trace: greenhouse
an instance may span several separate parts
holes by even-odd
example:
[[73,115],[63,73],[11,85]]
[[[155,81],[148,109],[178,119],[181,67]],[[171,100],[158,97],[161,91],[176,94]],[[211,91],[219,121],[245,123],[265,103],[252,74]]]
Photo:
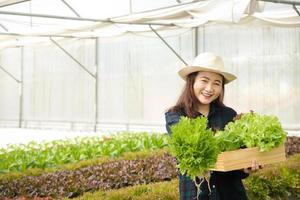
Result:
[[[264,168],[266,175],[253,174],[244,182],[249,198],[258,197],[262,199],[300,199],[299,187],[300,117],[300,1],[272,0],[163,0],[159,1],[123,0],[98,1],[92,0],[0,0],[0,87],[2,96],[0,102],[0,164],[12,159],[11,163],[0,165],[0,198],[35,198],[56,199],[76,197],[84,199],[129,199],[137,193],[134,199],[178,199],[178,184],[175,159],[168,152],[168,142],[165,117],[165,112],[175,105],[186,82],[178,76],[178,71],[191,63],[202,52],[212,52],[222,56],[226,69],[237,76],[236,80],[225,87],[224,104],[234,109],[238,113],[257,113],[268,116],[276,116],[286,134],[285,149],[288,158],[277,171],[272,166]],[[20,165],[7,154],[16,151],[31,152],[34,157],[28,157],[25,164]],[[267,180],[272,184],[261,186],[265,192],[257,191],[253,184],[263,184],[262,176],[269,176],[272,172],[284,178],[277,180]],[[53,150],[51,158],[43,157],[42,149],[47,145]],[[67,148],[77,152],[89,145],[93,146],[80,155],[70,154]],[[130,175],[124,165],[132,166],[133,171],[143,168],[143,172]],[[65,183],[57,181],[60,186],[45,183],[54,181],[59,176],[64,177]],[[286,172],[295,178],[282,176],[281,171],[287,170],[293,165],[296,169]],[[82,169],[82,184],[75,178],[78,169]],[[99,198],[85,195],[89,191],[99,191]],[[110,197],[106,190],[122,188]],[[114,173],[121,177],[126,177],[127,182],[115,177]],[[145,165],[136,161],[139,159],[148,160]],[[109,162],[104,161],[101,156],[108,156]],[[94,176],[87,175],[93,170],[97,171]],[[14,146],[24,144],[24,149]],[[11,184],[12,179],[21,180]],[[36,148],[41,154],[32,152]],[[37,180],[27,178],[34,175]],[[104,174],[112,174],[101,179]],[[49,163],[40,161],[50,159]],[[66,148],[57,148],[66,144]],[[299,192],[292,196],[293,191]]]

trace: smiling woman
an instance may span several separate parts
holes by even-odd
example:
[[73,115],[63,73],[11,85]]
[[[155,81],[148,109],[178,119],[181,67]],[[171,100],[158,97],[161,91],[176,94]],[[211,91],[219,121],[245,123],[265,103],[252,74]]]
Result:
[[[186,82],[184,89],[175,106],[171,107],[165,115],[166,119],[166,127],[169,134],[172,134],[170,127],[178,123],[180,118],[183,116],[190,118],[195,118],[205,116],[208,122],[207,126],[213,130],[223,130],[226,124],[233,120],[237,113],[232,108],[227,107],[223,104],[224,90],[224,85],[236,79],[234,75],[225,71],[222,58],[212,53],[202,53],[196,57],[191,66],[187,66],[180,70],[179,74]],[[210,199],[215,200],[219,199],[228,200],[243,200],[247,199],[244,187],[241,180],[249,175],[241,170],[233,170],[235,171],[223,172],[211,171],[209,181],[202,180],[200,187],[200,191],[197,191],[196,184],[198,185],[197,179],[193,181],[190,177],[185,174],[179,174],[179,184],[180,200],[194,199]]]
[[219,100],[216,101],[222,102],[220,99],[222,99],[224,93],[222,89],[223,88],[223,77],[220,75],[216,73],[212,72],[208,72],[202,71],[204,72],[198,72],[196,77],[195,78],[195,82],[193,86],[195,96],[201,104],[198,107],[198,111],[207,117],[207,116],[209,112],[209,106],[211,102],[217,99]]

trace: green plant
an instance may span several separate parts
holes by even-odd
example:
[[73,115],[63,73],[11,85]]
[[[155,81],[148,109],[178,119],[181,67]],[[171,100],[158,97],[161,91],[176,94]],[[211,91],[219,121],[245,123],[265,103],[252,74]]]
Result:
[[215,135],[215,136],[217,140],[218,146],[221,152],[225,151],[229,151],[238,149],[242,147],[243,146],[243,142],[241,136],[240,138],[241,131],[235,123],[231,122],[225,126],[224,131],[217,131]]
[[4,174],[10,172],[21,172],[31,168],[36,168],[43,169],[50,168],[69,163],[74,163],[83,160],[98,158],[102,156],[117,157],[127,152],[133,152],[150,149],[148,150],[160,149],[167,146],[167,136],[162,134],[136,133],[125,132],[109,137],[79,137],[69,140],[60,140],[41,143],[31,142],[27,144],[15,145],[8,145],[8,147],[0,149],[0,174]]
[[[286,162],[266,167],[258,172],[251,174],[248,178],[244,179],[244,182],[249,200],[293,200],[300,199],[300,154],[288,158]],[[147,200],[159,199],[166,200],[179,200],[178,183],[178,179],[173,179],[175,180],[164,182],[154,183],[147,185],[139,185],[115,190],[99,191],[92,193],[88,192],[83,194],[84,195],[73,200]]]
[[[24,176],[17,178],[7,176],[0,178],[0,199],[9,198],[26,197],[30,198],[37,197],[50,196],[56,199],[59,199],[63,197],[73,197],[81,195],[87,191],[94,191],[100,189],[104,190],[113,189],[145,183],[149,183],[158,181],[169,180],[177,176],[176,165],[175,159],[163,150],[157,150],[155,151],[129,153],[129,157],[115,158],[110,158],[100,163],[91,162],[91,164],[83,167],[67,170],[60,170],[49,173],[44,173],[34,176]],[[137,196],[145,192],[143,189],[135,192]]]
[[195,181],[196,177],[202,178],[208,175],[209,168],[213,167],[217,159],[219,151],[216,140],[213,134],[212,130],[207,128],[207,118],[203,117],[199,117],[195,119],[191,119],[186,117],[182,117],[178,123],[171,127],[171,136],[169,140],[170,153],[176,157],[179,163],[178,165],[181,173],[186,174],[190,177]]
[[268,151],[275,147],[280,146],[278,145],[283,144],[286,139],[286,134],[282,128],[280,123],[277,117],[273,116],[264,115],[260,115],[252,112],[241,115],[240,119],[229,123],[225,126],[224,131],[219,131],[216,135],[221,152],[222,151],[226,151],[233,150],[245,147],[259,147],[260,151]]
[[263,169],[256,173],[252,174],[244,181],[247,192],[249,199],[262,200],[272,200],[295,199],[300,199],[300,154],[297,154],[289,158],[286,162],[285,162],[267,167]]
[[[83,195],[80,197],[73,199],[76,200],[154,200],[158,199],[163,200],[178,200],[179,196],[178,185],[178,181],[179,180],[175,179],[174,180],[162,182],[154,183],[146,185],[139,185],[115,190],[103,191],[99,191],[92,193],[88,192]],[[63,199],[66,200],[68,199]]]

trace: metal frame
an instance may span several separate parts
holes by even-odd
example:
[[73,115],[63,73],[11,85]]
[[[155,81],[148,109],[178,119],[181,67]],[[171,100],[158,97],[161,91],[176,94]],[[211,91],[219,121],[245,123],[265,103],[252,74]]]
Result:
[[132,4],[132,0],[129,0],[129,13],[132,14],[133,12]]
[[186,61],[171,47],[166,41],[167,40],[164,40],[162,36],[161,37],[155,29],[152,29],[154,28],[150,25],[149,24],[150,29],[160,38],[158,39],[161,39],[164,44],[179,58],[185,65],[188,65]]
[[96,38],[95,41],[95,63],[96,67],[95,76],[95,119],[94,132],[98,131],[97,130],[98,116],[98,80],[99,82],[98,77],[98,67],[99,63],[98,56],[99,49],[98,48],[98,42],[99,44],[98,40],[100,39]]
[[268,2],[275,3],[286,4],[293,5],[293,8],[300,17],[300,13],[296,6],[296,5],[300,6],[300,2],[296,1],[292,1],[280,0],[260,0],[258,1]]
[[61,16],[55,15],[37,14],[33,13],[15,12],[4,11],[0,11],[0,14],[5,15],[25,16],[30,17],[49,18],[51,18],[65,20],[70,20],[83,21],[100,22],[107,23],[122,24],[141,25],[151,25],[170,26],[175,26],[175,24],[171,23],[155,23],[137,22],[120,22],[112,20],[112,18],[104,19],[89,18],[75,17]]
[[[134,22],[136,23],[128,22],[118,22],[111,19],[103,19],[81,18],[80,15],[64,0],[60,0],[78,17],[72,17],[49,15],[28,13],[14,12],[0,11],[0,14],[14,15],[21,16],[35,17],[48,18],[52,18],[65,20],[69,20],[88,21],[110,23],[127,24],[144,25],[148,25],[150,28],[164,43],[186,66],[187,64],[175,50],[163,39],[151,25],[170,26],[175,26],[174,24],[158,23],[146,23]],[[84,38],[82,37],[77,37],[69,35],[54,35],[42,34],[33,36],[46,37],[50,38],[51,42],[57,46],[60,49],[81,67],[85,71],[95,79],[95,111],[94,115],[95,117],[94,132],[98,131],[97,130],[98,118],[98,81],[99,83],[98,76],[98,63],[99,65],[98,56],[98,37],[85,37],[88,38],[95,38],[95,59],[96,71],[94,75],[81,63],[51,37],[77,38]],[[22,126],[23,114],[23,93],[24,87],[22,83],[21,86],[20,99],[19,106],[20,104],[19,119],[19,128],[23,127]],[[9,33],[7,27],[3,27],[4,30],[8,32],[4,33],[0,33],[0,35],[27,36],[31,36],[29,35],[14,33]],[[23,79],[23,55],[24,51],[23,46],[21,52],[22,58],[21,71],[22,81]],[[130,1],[130,14],[133,13],[131,0]],[[174,6],[169,7],[174,7],[185,5],[183,4]],[[129,124],[126,124],[127,129],[129,130]],[[196,2],[184,3],[187,4],[195,3]],[[197,49],[197,42],[196,47]]]
[[[32,36],[43,37],[47,37],[60,49],[66,54],[74,61],[85,71],[95,79],[95,110],[94,117],[95,115],[94,131],[97,132],[98,116],[98,69],[99,65],[98,50],[98,37],[79,37],[68,35],[46,35],[30,35]],[[81,63],[51,37],[77,38],[95,39],[95,60],[96,70],[95,75],[91,72]],[[185,61],[164,39],[151,25],[168,26],[175,26],[175,24],[159,23],[133,22],[122,22],[114,21],[117,17],[105,19],[81,18],[79,14],[65,1],[61,0],[66,6],[68,6],[77,17],[73,17],[50,15],[38,14],[30,13],[14,12],[0,11],[0,14],[13,15],[33,17],[52,18],[66,20],[88,21],[95,22],[111,23],[122,24],[147,25],[149,26],[153,33],[155,33],[158,37],[186,66],[187,64]],[[21,60],[22,58],[21,67],[21,80],[19,80],[0,66],[1,69],[9,76],[17,82],[21,83],[20,98],[19,126],[21,129],[23,117],[23,93],[24,89],[23,80],[24,76],[23,71],[24,64],[23,60],[24,54],[24,49],[25,48],[21,47]],[[296,5],[300,5],[300,2],[289,1],[275,0],[258,0],[261,1],[270,2],[274,3],[291,4],[300,17],[300,14],[296,6]],[[194,29],[195,33],[195,55],[199,54],[198,53],[198,34],[199,28],[197,27]],[[1,33],[0,31],[0,35],[31,36],[15,33]],[[194,1],[187,3],[182,3],[178,5],[166,7],[167,8],[181,6],[187,4],[191,4],[200,1]],[[138,14],[133,12],[132,11],[132,6],[130,4],[131,14]],[[141,13],[157,10],[159,9],[154,9],[152,10],[140,12]],[[132,124],[125,123],[127,128]],[[4,28],[0,22],[0,26],[7,31],[5,27]],[[203,32],[205,32],[205,27],[203,27]],[[71,121],[69,123],[75,123],[77,122]],[[29,1],[30,0],[25,0],[21,2]],[[122,16],[128,16],[127,14]],[[50,119],[45,121],[51,121]],[[89,121],[84,123],[90,123]],[[149,125],[148,123],[143,125]],[[64,122],[62,121],[56,121],[59,122]],[[44,121],[43,119],[39,121]],[[205,37],[205,34],[202,36]],[[179,0],[176,2],[180,2]],[[205,49],[205,43],[204,46]]]
[[51,36],[50,39],[58,48],[59,48],[74,61],[85,71],[94,78],[96,78],[96,76],[92,73],[82,64],[74,57],[66,50],[59,44],[53,39],[52,38]]
[[95,74],[94,74],[87,69],[87,67],[86,67],[81,63],[65,49],[60,45],[51,37],[50,36],[50,40],[60,49],[74,61],[85,71],[91,76],[95,79],[95,111],[94,115],[95,119],[94,128],[94,132],[98,131],[97,130],[98,114],[98,38],[95,39],[95,63],[96,69]]
[[0,32],[0,35],[16,36],[23,37],[48,37],[46,38],[53,37],[70,38],[77,38],[88,39],[92,39],[97,38],[93,36],[89,37],[90,36],[85,37],[79,36],[68,35],[64,35],[48,34],[40,34],[36,35],[24,34],[9,32]]
[[293,1],[279,0],[258,0],[261,1],[267,2],[278,3],[285,4],[296,5],[300,5],[300,2],[298,1]]
[[[111,18],[106,19],[84,18],[80,17],[79,13],[68,4],[65,0],[61,0],[77,17],[60,16],[54,15],[37,14],[31,13],[16,12],[0,11],[0,14],[7,15],[26,16],[30,17],[51,18],[64,20],[68,20],[89,21],[96,22],[113,23],[122,24],[143,25],[150,25],[171,26],[176,26],[175,24],[169,23],[171,24],[163,23],[156,23],[134,22],[120,22],[112,20],[114,19],[127,16],[128,16],[132,14],[139,14],[158,10],[172,8],[184,5],[187,5],[199,2],[205,0],[196,0],[191,2],[185,3],[181,3],[177,5],[170,6],[139,12],[133,12],[131,3],[132,4],[131,0],[130,1],[130,14],[128,15],[124,15],[118,16]],[[63,35],[49,35],[45,34],[33,35],[28,35],[16,33],[12,33],[8,32],[8,29],[0,23],[0,25],[3,29],[7,31],[6,33],[0,32],[0,35],[4,35],[25,36],[46,37],[59,37],[80,38],[94,38],[92,37],[78,37],[67,35],[61,36]],[[31,0],[25,0],[21,2],[18,3],[26,2]]]
[[[193,1],[185,3],[182,3],[170,6],[162,7],[154,9],[147,10],[139,12],[133,12],[132,10],[132,13],[118,16],[112,17],[111,19],[119,18],[129,16],[133,14],[139,14],[155,11],[171,8],[174,8],[179,7],[185,5],[193,4],[203,1],[207,1],[205,0],[193,0]],[[133,0],[129,0],[131,1]]]
[[299,16],[300,16],[300,13],[295,4],[293,4],[293,7],[295,11],[296,11]]
[[81,17],[78,12],[77,13],[75,9],[72,9],[74,8],[70,6],[65,0],[60,0],[74,13],[77,17]]
[[199,33],[198,35],[199,27],[196,27],[194,28],[195,32],[195,57],[199,54],[198,41],[198,37]]
[[21,47],[21,81],[19,103],[19,128],[23,127],[22,126],[23,116],[23,104],[24,104],[23,100],[24,86],[23,82],[24,78],[24,47]]
[[[65,1],[61,0],[64,4],[68,6],[77,17],[69,17],[49,15],[35,14],[30,13],[30,14],[26,13],[12,12],[0,11],[0,14],[17,15],[22,16],[35,17],[54,18],[66,20],[92,21],[99,22],[115,23],[124,24],[148,25],[150,28],[163,42],[186,66],[187,64],[182,58],[157,32],[151,25],[174,26],[174,24],[150,23],[138,23],[140,22],[135,23],[117,22],[110,19],[99,19],[81,18],[79,14]],[[95,43],[95,59],[96,71],[94,75],[81,63],[51,37],[53,37],[77,38],[78,37],[67,35],[50,35],[44,34],[46,35],[37,35],[40,37],[46,37],[50,38],[51,42],[57,46],[60,49],[81,67],[85,71],[95,79],[95,111],[94,115],[95,117],[94,132],[98,131],[97,130],[98,118],[98,81],[99,83],[98,76],[98,63],[99,65],[98,56],[98,37],[87,37],[90,38],[96,38]],[[19,119],[19,128],[23,127],[22,126],[23,114],[23,93],[24,87],[22,83],[21,86],[20,99],[19,106],[20,104]],[[27,36],[31,35],[26,35],[15,33],[1,33],[0,31],[0,35],[4,35]],[[21,75],[23,80],[23,52],[24,50],[22,46],[22,58]],[[130,11],[132,14],[132,6],[130,3]],[[127,130],[130,125],[126,124]],[[196,52],[197,50],[197,42],[196,44]],[[180,4],[175,6],[181,6]],[[5,27],[3,28],[8,31]],[[189,2],[185,4],[190,4]]]
[[3,8],[4,7],[13,5],[25,2],[29,1],[31,0],[11,0],[6,2],[9,2],[6,4],[0,5],[0,8]]
[[11,78],[18,83],[20,87],[19,106],[20,106],[19,113],[19,118],[18,127],[21,128],[22,119],[23,113],[23,47],[21,50],[21,80],[17,79],[14,75],[8,72],[4,67],[0,66],[0,69]]
[[5,26],[1,23],[0,22],[0,27],[1,27],[6,31],[8,32],[9,30],[5,27],[7,26]]
[[0,69],[3,71],[10,77],[18,83],[21,83],[23,81],[18,80],[15,76],[8,72],[5,68],[0,65]]

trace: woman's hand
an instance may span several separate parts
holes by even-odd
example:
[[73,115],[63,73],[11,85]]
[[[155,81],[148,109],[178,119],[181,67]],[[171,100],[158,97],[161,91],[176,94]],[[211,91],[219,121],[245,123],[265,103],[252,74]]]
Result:
[[258,170],[263,168],[263,165],[259,165],[256,160],[253,160],[251,164],[251,167],[247,168],[244,168],[244,172],[247,173],[252,173],[257,171]]

